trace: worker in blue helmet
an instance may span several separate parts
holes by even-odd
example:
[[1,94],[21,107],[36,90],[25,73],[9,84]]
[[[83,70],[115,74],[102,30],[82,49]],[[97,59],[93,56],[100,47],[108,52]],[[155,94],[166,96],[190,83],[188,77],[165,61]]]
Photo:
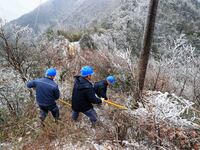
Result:
[[95,83],[94,86],[95,92],[98,97],[103,98],[105,99],[103,100],[105,100],[109,99],[107,97],[107,88],[109,85],[113,85],[116,81],[115,77],[110,75],[111,76],[109,76],[105,79],[101,81]]
[[56,100],[59,99],[60,95],[60,92],[58,86],[54,81],[55,75],[56,77],[57,72],[55,68],[48,68],[46,72],[44,78],[41,78],[29,81],[27,84],[27,87],[30,88],[35,88],[36,92],[36,101],[40,109],[40,117],[42,124],[43,125],[44,125],[43,122],[45,119],[48,113],[49,110],[53,116],[55,120],[55,122],[57,122],[59,118],[59,111],[58,107],[56,103]]
[[75,76],[75,78],[72,96],[72,118],[75,122],[77,120],[80,112],[84,114],[89,118],[92,123],[93,124],[97,122],[97,116],[96,112],[93,108],[93,105],[91,104],[100,104],[102,103],[101,99],[97,98],[95,95],[95,93],[93,85],[91,82],[92,76],[94,73],[94,71],[92,67],[88,66],[83,66],[81,69],[80,74],[79,76]]

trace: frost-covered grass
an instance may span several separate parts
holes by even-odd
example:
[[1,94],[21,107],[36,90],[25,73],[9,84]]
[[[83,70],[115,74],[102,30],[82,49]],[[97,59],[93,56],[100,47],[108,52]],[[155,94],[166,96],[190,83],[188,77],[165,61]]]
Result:
[[[41,128],[37,116],[38,110],[34,111],[35,115],[28,119],[19,121],[15,128],[6,129],[13,137],[7,141],[8,144],[3,144],[5,148],[8,147],[27,149],[95,149],[118,149],[120,150],[125,149],[129,150],[134,149],[138,150],[154,149],[157,147],[168,148],[176,147],[177,149],[186,147],[193,148],[199,141],[199,125],[194,123],[195,119],[186,117],[187,111],[193,111],[193,103],[175,95],[153,91],[148,91],[144,93],[145,107],[144,109],[141,105],[137,110],[120,110],[115,107],[104,104],[100,108],[95,106],[100,122],[93,128],[87,117],[81,114],[77,123],[71,120],[71,109],[60,104],[61,116],[61,120],[58,125],[54,123],[51,115],[50,114],[45,122],[45,127]],[[131,98],[130,95],[120,93],[116,94],[112,94],[115,91],[109,90],[112,100],[118,103],[129,107],[128,103]],[[19,127],[21,131],[16,132]]]
[[[195,108],[193,107],[194,103],[181,97],[176,96],[175,94],[163,93],[155,91],[146,91],[144,95],[144,99],[146,103],[145,108],[141,107],[134,111],[133,114],[141,118],[146,119],[153,118],[157,121],[164,121],[174,126],[192,128],[196,128],[200,129],[200,125],[194,123],[194,122],[200,119],[196,114],[197,113]],[[189,117],[189,111],[191,110],[190,115]]]
[[[156,59],[152,58],[148,67],[145,89],[161,90],[163,92],[151,91],[147,91],[143,93],[143,100],[146,108],[141,106],[136,110],[131,109],[134,102],[133,96],[136,88],[137,70],[137,57],[132,55],[132,49],[126,44],[125,49],[117,47],[116,39],[122,47],[120,38],[126,39],[125,35],[118,32],[113,37],[111,33],[105,33],[101,36],[93,34],[92,38],[97,44],[98,49],[87,49],[81,50],[78,42],[75,46],[62,36],[52,35],[41,37],[41,39],[34,48],[38,53],[32,57],[34,55],[29,55],[27,62],[23,66],[27,77],[31,79],[42,76],[45,69],[49,67],[55,67],[59,71],[55,81],[59,84],[62,99],[70,99],[73,85],[73,76],[79,74],[80,68],[84,65],[91,65],[95,70],[95,75],[92,81],[98,81],[104,79],[109,75],[115,75],[117,79],[117,83],[109,89],[108,94],[111,99],[116,102],[126,106],[130,109],[126,111],[104,104],[101,108],[96,108],[100,122],[95,128],[91,128],[91,125],[87,117],[81,115],[78,122],[72,122],[70,117],[71,109],[61,105],[61,120],[57,126],[50,115],[45,122],[46,126],[42,129],[37,116],[39,111],[36,106],[30,99],[24,83],[21,78],[23,74],[18,71],[7,63],[4,63],[9,66],[1,66],[0,102],[7,109],[6,113],[11,116],[2,122],[0,138],[4,144],[0,145],[9,149],[144,149],[142,150],[159,148],[168,149],[174,148],[181,149],[185,148],[192,149],[199,143],[199,111],[193,107],[199,101],[199,87],[200,77],[198,68],[199,64],[199,57],[195,55],[195,50],[183,35],[170,41],[166,40],[160,48],[167,52]],[[12,72],[6,72],[7,67]],[[173,92],[180,96],[169,94]],[[73,48],[70,51],[70,43]],[[26,68],[29,63],[33,64]],[[15,52],[12,54],[18,56]]]

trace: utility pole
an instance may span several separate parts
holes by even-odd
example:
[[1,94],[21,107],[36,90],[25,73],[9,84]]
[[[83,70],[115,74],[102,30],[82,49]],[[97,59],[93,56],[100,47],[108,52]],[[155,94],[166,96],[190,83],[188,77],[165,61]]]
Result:
[[137,95],[139,96],[143,89],[144,85],[145,77],[148,63],[151,47],[153,36],[155,24],[156,17],[158,4],[159,0],[150,0],[149,9],[147,18],[146,25],[144,33],[143,43],[142,50],[140,56],[138,70],[138,93]]

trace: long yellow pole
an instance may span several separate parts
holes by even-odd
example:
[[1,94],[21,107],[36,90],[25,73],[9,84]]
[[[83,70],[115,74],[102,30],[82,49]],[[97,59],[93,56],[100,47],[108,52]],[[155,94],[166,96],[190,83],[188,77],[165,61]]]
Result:
[[72,107],[70,106],[72,105],[67,102],[61,99],[58,100],[58,101],[70,107]]
[[[108,100],[101,99],[102,101],[109,104],[121,109],[127,110],[128,108],[124,106],[118,104],[110,101]],[[58,101],[68,106],[68,107],[72,107],[70,106],[72,105],[67,102],[61,99],[58,100]]]
[[118,104],[110,101],[108,100],[101,99],[102,101],[114,106],[119,108],[122,109],[127,110],[128,108],[124,106]]

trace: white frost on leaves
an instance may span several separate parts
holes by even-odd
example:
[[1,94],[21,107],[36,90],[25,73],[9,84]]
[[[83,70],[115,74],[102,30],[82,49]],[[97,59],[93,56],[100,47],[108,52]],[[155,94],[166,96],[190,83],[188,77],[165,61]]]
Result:
[[144,99],[146,103],[145,108],[141,107],[132,113],[140,118],[145,119],[150,119],[148,118],[154,119],[159,122],[160,121],[165,121],[173,125],[181,127],[185,127],[200,128],[200,126],[194,123],[194,121],[199,118],[196,118],[194,108],[192,107],[194,103],[190,101],[180,97],[177,97],[175,94],[163,93],[155,91],[148,91],[145,95]]
[[143,145],[141,145],[138,143],[134,141],[133,142],[125,141],[126,140],[122,141],[122,142],[124,146],[123,147],[116,141],[117,142],[113,141],[107,140],[101,143],[97,143],[93,141],[85,141],[85,143],[83,146],[82,144],[78,142],[77,144],[68,143],[61,146],[59,146],[59,141],[55,142],[54,144],[56,148],[56,150],[62,149],[65,150],[72,149],[81,150],[85,149],[86,150],[94,149],[95,150],[111,150],[115,149],[122,150],[129,150],[133,149],[138,150],[141,148],[144,150],[145,150],[149,149],[145,146]]

